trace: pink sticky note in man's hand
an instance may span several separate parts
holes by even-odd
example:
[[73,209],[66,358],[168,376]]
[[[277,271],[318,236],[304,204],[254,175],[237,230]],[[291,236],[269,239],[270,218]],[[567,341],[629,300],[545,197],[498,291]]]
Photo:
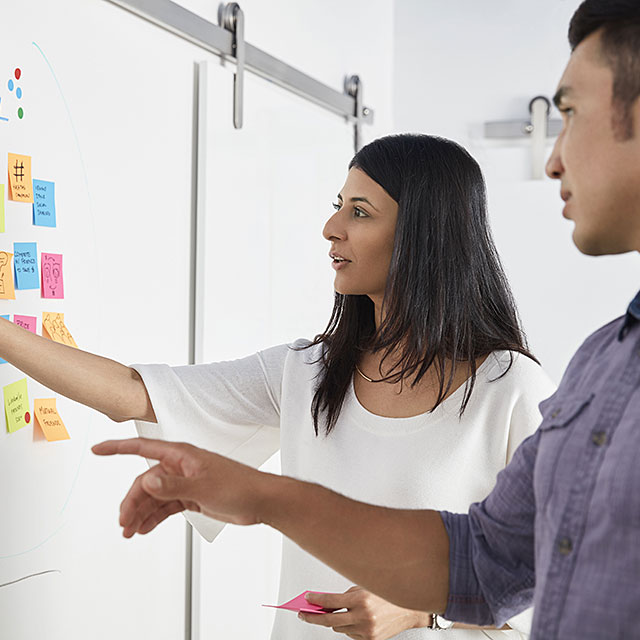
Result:
[[[302,593],[291,600],[281,605],[263,605],[261,606],[290,610],[295,612],[312,613],[330,613],[334,610],[324,608],[318,605],[311,603],[306,600],[305,595],[311,592],[307,590]],[[324,593],[322,592],[313,592],[316,593]]]
[[42,298],[49,298],[60,299],[64,298],[63,274],[62,267],[62,254],[41,253],[41,272],[42,276],[41,285],[41,294]]
[[14,315],[13,318],[13,322],[17,325],[22,327],[30,331],[35,334],[36,332],[36,326],[37,318],[32,316]]

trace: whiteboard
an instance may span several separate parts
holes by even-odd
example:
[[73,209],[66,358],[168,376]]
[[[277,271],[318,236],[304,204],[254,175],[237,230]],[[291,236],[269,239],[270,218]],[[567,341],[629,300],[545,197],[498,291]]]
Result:
[[[32,156],[34,177],[56,182],[57,229],[32,227],[30,204],[6,202],[6,232],[0,235],[0,249],[12,251],[13,241],[37,241],[38,250],[64,254],[65,299],[43,301],[38,291],[17,291],[15,301],[0,301],[0,313],[39,316],[45,310],[62,312],[78,345],[124,362],[155,361],[186,363],[188,356],[188,307],[194,64],[202,52],[102,1],[66,0],[54,3],[33,0],[3,7],[3,37],[0,42],[0,117],[0,182],[6,183],[8,151]],[[13,640],[87,638],[179,638],[184,636],[185,525],[179,518],[167,523],[152,536],[131,541],[122,540],[117,521],[119,504],[134,477],[145,469],[142,460],[97,459],[89,451],[90,445],[106,438],[134,436],[132,424],[119,425],[60,396],[56,402],[72,439],[49,444],[32,423],[12,435],[0,430],[0,469],[2,520],[0,531],[0,585],[0,635]],[[0,383],[4,386],[22,376],[9,364],[1,364]],[[54,395],[31,380],[27,381],[30,400]],[[23,73],[11,92],[7,84],[17,66]],[[18,101],[23,109],[23,118],[17,118]]]

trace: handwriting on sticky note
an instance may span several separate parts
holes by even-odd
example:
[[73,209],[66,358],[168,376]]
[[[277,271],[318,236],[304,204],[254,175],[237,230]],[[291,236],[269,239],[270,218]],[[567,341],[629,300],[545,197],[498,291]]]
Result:
[[42,325],[43,329],[42,334],[45,337],[60,343],[75,347],[77,348],[77,345],[70,332],[66,326],[64,320],[64,314],[62,313],[43,312]]
[[70,439],[68,432],[57,410],[55,397],[45,399],[34,399],[34,414],[40,427],[48,441],[56,441]]
[[40,288],[40,283],[37,262],[37,243],[14,243],[14,260],[15,288],[19,290],[36,289]]
[[8,431],[12,433],[27,425],[31,420],[31,416],[29,412],[29,403],[27,389],[27,379],[25,378],[3,387],[6,423]]
[[13,276],[12,260],[13,254],[6,252],[0,251],[0,299],[15,299],[15,292]]
[[37,318],[32,316],[16,315],[14,314],[13,320],[14,324],[18,325],[30,331],[35,334],[36,332],[36,328]]
[[31,169],[31,156],[8,153],[9,200],[15,201],[33,203],[33,191]]
[[62,254],[42,253],[41,268],[42,273],[41,294],[43,298],[51,298],[60,299],[64,298],[62,259]]
[[55,189],[55,182],[33,179],[33,224],[37,226],[56,227]]
[[0,233],[5,232],[5,206],[4,202],[5,194],[5,185],[0,183]]

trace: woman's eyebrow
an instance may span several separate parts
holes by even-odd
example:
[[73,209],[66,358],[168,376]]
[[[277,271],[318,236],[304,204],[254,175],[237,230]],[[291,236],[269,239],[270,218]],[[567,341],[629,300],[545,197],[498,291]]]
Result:
[[[363,202],[369,205],[375,210],[379,212],[379,209],[365,197],[352,197],[351,199],[350,197],[350,202]],[[338,193],[337,198],[341,201],[343,201],[343,197],[339,194]]]

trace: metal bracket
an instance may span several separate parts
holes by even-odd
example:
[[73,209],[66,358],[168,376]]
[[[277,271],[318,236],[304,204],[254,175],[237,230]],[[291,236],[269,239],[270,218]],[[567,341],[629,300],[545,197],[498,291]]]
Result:
[[[486,138],[510,138],[508,139],[530,137],[534,132],[534,124],[532,120],[516,120],[493,122],[488,122],[484,124],[484,134]],[[558,119],[549,119],[550,103],[546,97],[542,96],[538,96],[532,99],[529,105],[529,112],[533,114],[533,106],[536,101],[542,99],[548,104],[546,123],[546,137],[556,137],[560,132],[562,128],[562,121]]]
[[371,117],[370,109],[363,107],[363,85],[358,75],[353,75],[349,77],[345,77],[344,88],[346,94],[354,98],[354,112],[353,116],[354,122],[354,147],[356,154],[362,146],[362,135],[361,130],[363,121],[370,121]]
[[232,2],[225,5],[220,5],[219,12],[219,22],[222,27],[233,33],[233,41],[232,46],[236,63],[236,70],[234,76],[234,97],[233,120],[234,128],[241,129],[243,124],[243,95],[244,77],[245,57],[244,22],[244,14],[238,3]]

